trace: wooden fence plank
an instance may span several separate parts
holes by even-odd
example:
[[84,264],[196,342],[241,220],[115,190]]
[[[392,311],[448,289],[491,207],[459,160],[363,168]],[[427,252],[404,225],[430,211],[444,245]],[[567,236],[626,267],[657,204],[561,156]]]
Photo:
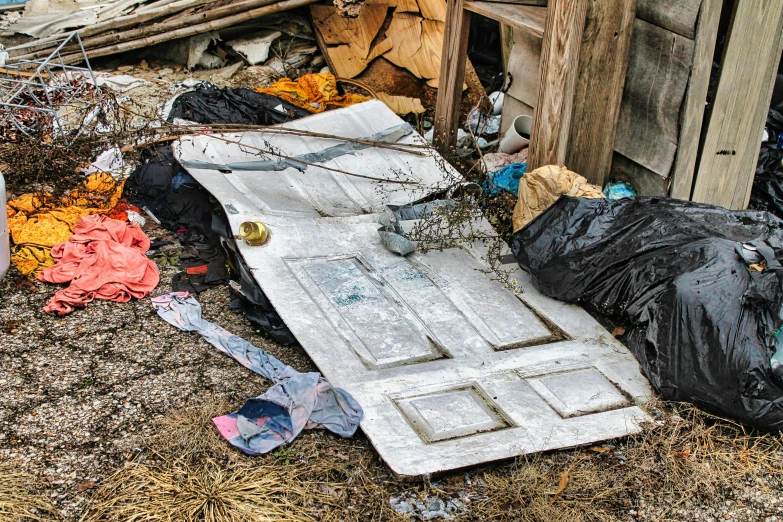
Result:
[[722,206],[732,209],[746,208],[750,195],[762,135],[783,44],[783,0],[737,0],[722,61],[719,80],[696,176],[693,200]]
[[693,58],[694,42],[686,38],[636,18],[628,66],[628,71],[616,133],[615,150],[628,158],[665,178],[670,174],[679,142],[679,119]]
[[703,0],[696,29],[693,65],[680,118],[680,132],[676,157],[672,173],[670,197],[689,201],[692,192],[694,172],[697,159],[709,83],[717,37],[723,0]]

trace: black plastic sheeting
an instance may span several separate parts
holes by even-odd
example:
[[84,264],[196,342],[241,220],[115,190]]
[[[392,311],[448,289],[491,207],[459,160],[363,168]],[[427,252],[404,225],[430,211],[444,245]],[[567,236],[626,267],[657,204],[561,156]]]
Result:
[[[534,285],[545,295],[571,303],[577,303],[630,324],[627,334],[628,344],[655,388],[665,399],[690,402],[705,410],[763,429],[778,430],[783,427],[783,384],[772,371],[770,360],[774,352],[775,333],[781,324],[780,311],[783,300],[783,267],[783,221],[766,212],[730,211],[721,208],[662,198],[631,198],[618,200],[563,198],[511,238],[511,248],[521,267],[531,274]],[[766,261],[768,268],[760,272],[750,270],[750,264]]]
[[783,164],[783,148],[779,148],[778,143],[779,136],[783,147],[783,114],[771,108],[768,113],[767,128],[769,139],[761,145],[749,206],[750,208],[758,210],[768,210],[783,219]]
[[176,98],[168,117],[168,122],[178,118],[204,124],[237,124],[270,125],[281,123],[309,115],[309,112],[276,97],[243,88],[234,89],[220,88],[210,84],[200,84],[193,90],[182,94]]
[[775,85],[766,124],[768,138],[761,146],[749,204],[749,208],[759,210],[768,210],[783,219],[783,167],[781,163],[783,159],[783,75],[778,74]]

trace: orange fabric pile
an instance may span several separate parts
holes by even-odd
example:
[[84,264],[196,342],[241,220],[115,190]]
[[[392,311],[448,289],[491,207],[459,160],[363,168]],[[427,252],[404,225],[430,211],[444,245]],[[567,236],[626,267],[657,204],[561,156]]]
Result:
[[286,77],[265,88],[256,88],[256,92],[272,95],[314,113],[319,113],[331,108],[343,107],[366,101],[367,97],[355,94],[340,95],[338,89],[335,77],[330,73],[320,73],[302,75],[296,82]]
[[106,214],[116,207],[121,198],[124,182],[117,182],[109,173],[99,172],[84,178],[82,186],[72,191],[64,197],[56,198],[50,194],[26,194],[7,203],[8,226],[13,246],[11,260],[15,267],[24,275],[37,275],[45,268],[55,263],[49,252],[54,245],[68,240],[74,227],[82,217],[93,214]]

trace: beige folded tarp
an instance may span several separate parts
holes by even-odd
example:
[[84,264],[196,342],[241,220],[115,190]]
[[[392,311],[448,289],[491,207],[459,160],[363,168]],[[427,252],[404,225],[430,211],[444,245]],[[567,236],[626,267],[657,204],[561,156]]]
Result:
[[517,202],[513,214],[514,232],[518,231],[551,206],[560,196],[565,195],[576,197],[601,198],[605,197],[600,187],[589,183],[586,178],[563,167],[549,165],[537,169],[524,175],[520,182]]

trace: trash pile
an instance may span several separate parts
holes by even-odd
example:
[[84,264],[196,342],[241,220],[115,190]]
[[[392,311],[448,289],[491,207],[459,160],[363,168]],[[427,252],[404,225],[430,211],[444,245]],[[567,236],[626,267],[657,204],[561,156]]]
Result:
[[[192,296],[214,285],[226,285],[231,295],[230,308],[241,312],[286,346],[296,341],[258,286],[241,256],[223,210],[193,177],[178,164],[170,143],[178,134],[146,145],[137,161],[125,159],[119,147],[108,149],[86,168],[81,186],[59,197],[45,192],[31,192],[7,201],[8,226],[12,245],[11,261],[19,272],[47,283],[71,285],[57,291],[44,308],[45,313],[67,315],[97,299],[125,302],[147,296],[160,282],[159,266],[173,265],[180,268],[171,281],[172,293],[152,301],[161,316],[182,330],[201,332],[215,346],[273,381],[274,386],[263,395],[248,402],[239,412],[214,420],[228,441],[249,454],[264,453],[296,437],[303,428],[324,427],[343,436],[353,436],[363,412],[347,392],[334,388],[318,374],[299,374],[250,344],[201,319],[199,305]],[[325,73],[301,77],[298,83],[285,82],[267,89],[221,89],[207,82],[197,82],[168,102],[168,119],[176,127],[194,128],[194,124],[263,126],[280,123],[339,106],[362,102],[365,97],[338,94],[333,75]],[[169,234],[151,241],[144,229],[164,227]]]
[[[198,333],[211,345],[273,383],[236,412],[212,419],[223,437],[246,454],[261,454],[293,440],[303,429],[324,428],[346,438],[356,433],[366,408],[365,432],[395,472],[415,477],[492,460],[635,433],[648,414],[638,407],[651,393],[630,353],[587,315],[546,298],[577,304],[627,322],[627,343],[653,386],[667,399],[686,401],[763,429],[783,428],[783,316],[783,222],[764,212],[738,212],[658,198],[639,198],[631,185],[617,180],[601,188],[563,166],[549,165],[527,172],[532,117],[520,115],[501,133],[502,91],[496,90],[466,113],[456,153],[472,168],[459,173],[426,144],[432,93],[438,87],[446,8],[444,0],[342,1],[316,6],[314,0],[241,0],[85,1],[77,10],[40,0],[9,22],[6,33],[34,36],[34,42],[0,51],[18,77],[26,61],[56,56],[71,87],[86,85],[102,102],[81,107],[90,116],[76,132],[106,149],[83,170],[81,186],[61,196],[34,189],[6,202],[12,264],[20,274],[62,286],[43,310],[62,317],[98,299],[121,302],[148,297],[167,275],[172,289],[150,301],[160,317],[179,330]],[[68,64],[135,50],[136,58],[167,59],[190,70],[231,67],[227,78],[243,68],[241,88],[190,79],[169,87],[169,100],[128,122],[107,116],[106,106],[121,107],[139,86],[154,83],[129,76],[93,72],[89,64],[68,78]],[[285,346],[300,342],[324,373],[300,373],[247,341],[202,318],[198,293],[224,285],[234,309]],[[772,180],[783,173],[783,117],[771,110],[769,141],[760,159],[755,198],[782,215],[783,189]],[[426,519],[456,519],[471,499],[459,494],[447,499],[403,495],[390,501],[397,513]],[[551,432],[522,448],[517,442],[525,422],[546,423]],[[507,205],[506,224],[486,216],[485,199]],[[42,92],[65,93],[63,84],[37,72]],[[58,148],[53,128],[24,136]],[[466,454],[463,437],[474,437],[490,455]],[[19,144],[12,124],[0,128],[12,146]],[[507,279],[488,276],[499,264],[510,265]],[[509,250],[499,229],[514,227]],[[299,13],[279,13],[307,6],[313,25]],[[18,117],[36,123],[23,103]],[[439,459],[428,458],[432,442],[438,444]],[[60,106],[47,114],[57,122]],[[396,71],[384,77],[384,62]]]
[[[272,2],[265,0],[245,0],[227,5],[217,0],[202,0],[127,2],[116,0],[112,2],[81,2],[78,8],[65,7],[57,2],[42,1],[29,3],[23,14],[6,28],[5,34],[22,34],[35,37],[34,44],[6,48],[7,60],[12,61],[36,59],[47,56],[62,44],[62,37],[77,29],[80,39],[62,49],[62,63],[68,65],[83,61],[83,51],[89,59],[142,49],[147,53],[165,52],[165,56],[192,69],[198,65],[209,69],[221,67],[229,51],[252,65],[266,62],[275,43],[279,48],[287,50],[288,57],[315,54],[317,50],[307,21],[289,17],[285,20],[269,18],[273,14],[309,4],[314,0],[297,0],[286,2]],[[236,27],[267,16],[259,25],[249,27],[245,25],[242,32],[254,34],[252,38],[236,37]],[[280,64],[302,66],[300,62],[286,63],[284,59]],[[156,49],[157,44],[176,43]],[[266,23],[272,23],[273,29],[264,29]],[[217,46],[217,42],[225,42],[225,46]]]
[[766,131],[766,139],[761,146],[749,204],[749,208],[760,210],[766,210],[774,214],[778,217],[783,218],[783,115],[779,111],[782,107],[771,108],[768,113]]

